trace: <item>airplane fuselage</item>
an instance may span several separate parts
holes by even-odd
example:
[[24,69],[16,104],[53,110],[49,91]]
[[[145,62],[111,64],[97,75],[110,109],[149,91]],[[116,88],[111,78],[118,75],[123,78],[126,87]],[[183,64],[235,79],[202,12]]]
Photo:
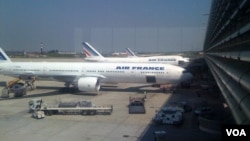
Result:
[[139,62],[142,63],[164,63],[173,65],[180,66],[184,65],[186,63],[184,59],[178,56],[168,56],[170,57],[162,56],[157,56],[155,57],[129,57],[125,58],[107,57],[103,58],[95,57],[86,57],[85,60],[95,62],[112,62],[135,63]]
[[166,64],[159,64],[137,63],[104,63],[106,62],[101,63],[95,62],[97,63],[83,62],[79,63],[71,62],[12,62],[8,63],[1,63],[0,72],[5,75],[16,77],[25,76],[34,76],[38,79],[47,80],[53,80],[65,82],[71,82],[78,79],[82,77],[95,77],[100,78],[100,81],[106,83],[171,83],[176,84],[185,79],[185,73],[183,73],[184,69],[174,66]]

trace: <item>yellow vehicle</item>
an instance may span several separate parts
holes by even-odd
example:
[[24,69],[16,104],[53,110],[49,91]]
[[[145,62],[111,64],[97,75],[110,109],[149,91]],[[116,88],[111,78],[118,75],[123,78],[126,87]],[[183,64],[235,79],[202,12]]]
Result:
[[6,87],[4,88],[3,88],[1,97],[4,98],[9,98],[10,94],[10,93],[14,93],[14,97],[19,97],[23,96],[27,94],[27,90],[31,90],[35,89],[35,85],[34,84],[35,78],[32,78],[31,81],[26,81],[23,83],[22,81],[21,83],[22,79],[18,78],[16,79],[15,79],[6,83]]

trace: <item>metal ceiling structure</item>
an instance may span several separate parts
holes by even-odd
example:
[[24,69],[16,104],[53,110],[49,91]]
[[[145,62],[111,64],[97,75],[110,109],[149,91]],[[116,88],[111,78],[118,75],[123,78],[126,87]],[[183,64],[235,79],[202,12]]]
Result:
[[250,0],[212,0],[211,10],[209,16],[209,20],[204,44],[204,48],[205,58],[208,65],[225,99],[231,110],[235,120],[237,124],[250,124]]

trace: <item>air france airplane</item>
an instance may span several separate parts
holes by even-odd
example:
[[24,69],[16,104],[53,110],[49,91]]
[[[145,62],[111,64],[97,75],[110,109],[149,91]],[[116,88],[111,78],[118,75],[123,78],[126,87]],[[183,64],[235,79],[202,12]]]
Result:
[[[153,61],[154,60],[156,62],[160,62],[164,60],[167,61],[169,61],[169,64],[177,65],[182,67],[186,67],[189,63],[190,62],[190,58],[185,57],[178,55],[167,55],[163,56],[151,56],[149,57],[154,57]],[[128,57],[140,57],[136,55],[135,54],[130,48],[126,48],[126,52],[128,55]],[[177,61],[178,62],[173,62],[173,61]]]
[[128,55],[128,57],[139,57],[136,55],[135,54],[130,48],[126,48],[126,52]]
[[38,80],[51,80],[56,81],[65,82],[65,86],[73,86],[81,91],[95,92],[99,91],[100,87],[100,83],[140,83],[163,84],[170,83],[174,85],[177,85],[183,81],[188,80],[192,78],[192,74],[188,72],[183,68],[167,64],[157,63],[121,63],[99,62],[12,62],[5,52],[0,48],[0,74],[10,76],[27,80],[34,76]]
[[[190,62],[190,58],[185,57],[178,55],[166,55],[164,56],[150,56],[153,57],[160,57],[158,58],[163,57],[170,58],[174,58],[178,60],[179,60],[179,64],[182,64],[183,62],[183,66],[188,64]],[[126,52],[128,55],[128,57],[140,57],[136,55],[135,54],[130,48],[126,48]]]
[[127,53],[132,57],[123,58],[125,57],[120,58],[118,57],[105,57],[100,54],[95,48],[88,43],[86,42],[84,42],[82,43],[84,52],[86,56],[85,60],[89,61],[100,62],[124,62],[149,63],[164,63],[178,66],[185,67],[189,61],[190,60],[185,59],[181,56],[174,55],[166,56],[158,56],[140,57],[136,56],[130,49],[127,49]]

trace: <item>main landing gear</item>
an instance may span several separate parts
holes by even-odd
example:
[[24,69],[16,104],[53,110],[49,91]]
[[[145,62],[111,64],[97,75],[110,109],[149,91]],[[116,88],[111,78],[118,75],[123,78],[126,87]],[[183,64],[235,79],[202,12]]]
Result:
[[65,87],[61,88],[59,91],[63,93],[75,93],[80,91],[78,89],[75,85],[75,84],[67,82],[63,85],[65,85]]

